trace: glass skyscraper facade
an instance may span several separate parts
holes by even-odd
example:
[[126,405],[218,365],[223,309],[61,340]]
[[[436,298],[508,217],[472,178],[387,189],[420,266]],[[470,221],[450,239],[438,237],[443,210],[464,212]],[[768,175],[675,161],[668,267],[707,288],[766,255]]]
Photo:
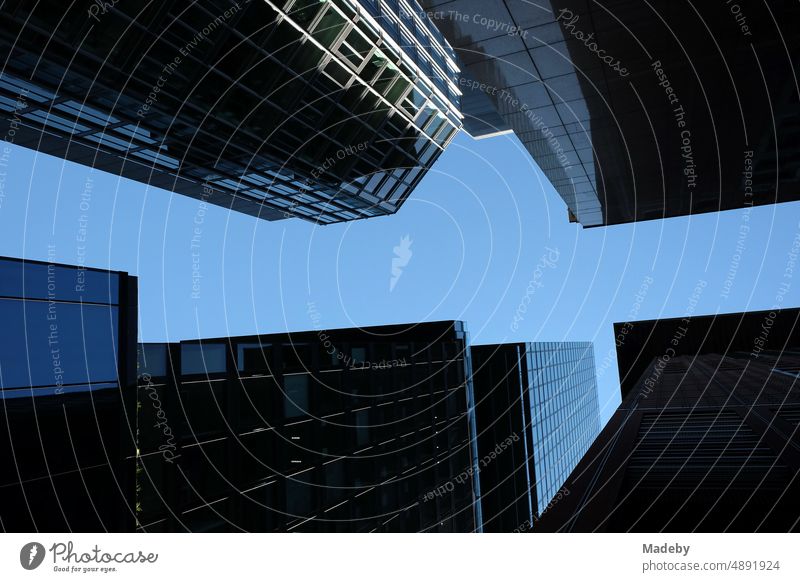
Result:
[[0,528],[4,531],[130,531],[134,523],[134,432],[129,418],[135,418],[136,294],[136,279],[124,273],[32,261],[0,258],[0,321],[4,322],[0,345],[0,511]]
[[786,532],[800,529],[799,483],[800,465],[800,356],[800,310],[793,309],[616,323],[618,363],[622,380],[622,403],[566,482],[573,494],[554,505],[538,524],[540,532]]
[[195,340],[166,344],[137,343],[137,281],[124,273],[42,262],[0,259],[0,316],[6,327],[0,354],[0,400],[5,411],[0,428],[0,518],[5,531],[81,531],[462,532],[509,531],[535,523],[599,428],[592,350],[590,343],[542,343],[471,347],[464,323],[452,321]]
[[477,346],[472,347],[482,507],[485,531],[501,532],[524,531],[534,528],[539,517],[560,493],[567,477],[597,436],[600,426],[593,348],[591,342],[535,342]]
[[[478,137],[512,129],[564,201],[570,219],[588,228],[793,201],[800,199],[800,158],[794,145],[800,140],[800,130],[795,122],[800,115],[794,55],[800,52],[800,5],[789,0],[773,0],[767,9],[754,5],[748,11],[736,3],[674,1],[649,3],[627,0],[600,3],[571,0],[419,0],[455,50],[463,73],[465,130]],[[759,83],[752,83],[753,71],[759,71]]]
[[593,345],[589,342],[540,342],[527,344],[526,356],[531,395],[530,414],[534,443],[533,452],[538,512],[542,513],[564,484],[567,477],[600,432],[600,424]]
[[[469,532],[481,530],[473,400],[466,332],[459,321],[356,329],[325,330],[140,346],[139,391],[138,523],[140,531]],[[454,486],[454,476],[465,476]]]
[[390,214],[397,211],[461,126],[456,64],[448,44],[415,3],[408,0],[272,0],[244,3],[209,0],[186,3],[171,1],[147,4],[78,1],[69,5],[47,0],[36,3],[7,1],[1,14],[0,46],[8,56],[0,77],[0,128],[14,143],[268,220],[297,217],[324,224]]

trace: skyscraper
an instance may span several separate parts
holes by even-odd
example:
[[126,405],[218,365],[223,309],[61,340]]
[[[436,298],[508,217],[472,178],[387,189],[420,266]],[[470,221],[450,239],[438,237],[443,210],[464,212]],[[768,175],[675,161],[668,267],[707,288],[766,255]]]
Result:
[[464,128],[477,137],[513,130],[567,205],[570,218],[587,228],[798,200],[800,160],[796,148],[800,107],[795,56],[800,50],[800,8],[795,1],[781,0],[762,6],[726,3],[555,0],[539,2],[525,1],[421,0],[426,12],[454,47],[464,73],[459,82],[463,91]]
[[472,353],[478,434],[478,450],[482,509],[485,532],[526,531],[535,527],[539,517],[551,503],[570,492],[562,489],[567,477],[597,436],[600,426],[593,348],[590,342],[536,342],[530,343],[473,346]]
[[0,320],[4,323],[0,349],[0,530],[8,532],[48,531],[53,532],[131,531],[135,525],[134,427],[136,399],[135,366],[137,332],[137,280],[124,273],[32,261],[0,258]]
[[800,529],[800,511],[796,502],[800,487],[800,441],[797,430],[800,420],[800,334],[798,328],[800,309],[742,313],[617,324],[617,330],[629,329],[618,345],[618,358],[623,386],[624,401],[565,483],[573,493],[553,506],[538,523],[537,531],[746,532],[786,532]]
[[481,530],[474,409],[466,331],[458,321],[214,339],[140,346],[138,516],[140,531],[305,531],[309,532],[432,531],[468,532]]
[[0,130],[10,142],[268,220],[297,217],[324,224],[390,214],[397,211],[461,126],[455,64],[451,49],[412,0],[301,0],[161,2],[146,4],[81,0],[68,5],[48,0],[35,3],[7,1],[0,16],[0,49],[7,55],[0,78]]

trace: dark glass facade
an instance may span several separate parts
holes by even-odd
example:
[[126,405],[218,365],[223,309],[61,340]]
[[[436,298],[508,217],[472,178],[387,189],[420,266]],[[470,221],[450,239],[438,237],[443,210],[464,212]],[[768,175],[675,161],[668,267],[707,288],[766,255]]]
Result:
[[462,69],[464,128],[477,137],[512,128],[567,205],[570,218],[587,228],[799,200],[800,160],[796,149],[800,98],[795,81],[798,71],[795,56],[800,50],[800,6],[788,0],[769,2],[769,7],[757,2],[666,2],[559,0],[532,2],[524,0],[421,0],[422,5],[456,50]]
[[459,321],[190,341],[177,344],[148,344],[140,345],[138,515],[140,531],[272,531],[343,532],[480,531],[481,518],[477,478],[467,477],[456,490],[443,496],[435,493],[461,474],[476,475],[477,451],[467,335]]
[[3,409],[0,422],[0,528],[4,531],[130,531],[134,525],[134,427],[127,419],[135,419],[135,368],[137,325],[136,311],[137,295],[136,279],[121,273],[47,263],[0,258],[0,319],[3,323],[0,354],[0,401]]
[[243,3],[209,0],[141,4],[80,0],[68,5],[48,0],[32,4],[19,1],[6,2],[0,15],[0,47],[7,56],[0,80],[0,128],[14,143],[268,220],[297,217],[323,224],[390,214],[397,211],[461,126],[455,64],[450,46],[420,13],[417,3],[404,0],[273,0]]
[[526,343],[476,346],[472,347],[482,508],[485,531],[494,532],[526,531],[535,527],[539,517],[554,499],[570,493],[561,490],[567,477],[599,433],[599,411],[593,349],[591,342],[536,342]]
[[798,329],[800,309],[769,312],[753,312],[630,323],[634,330],[617,349],[621,377],[625,377],[638,353],[649,361],[602,432],[566,482],[573,494],[553,506],[538,523],[538,531],[683,532],[796,532],[800,526],[800,510],[796,502],[800,489],[800,440],[796,431],[800,423],[800,336]]

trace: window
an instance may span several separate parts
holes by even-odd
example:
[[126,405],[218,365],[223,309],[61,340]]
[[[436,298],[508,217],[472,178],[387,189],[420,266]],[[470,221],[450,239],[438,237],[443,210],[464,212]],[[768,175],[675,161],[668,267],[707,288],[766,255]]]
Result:
[[325,2],[321,0],[299,0],[294,3],[288,15],[303,28],[308,29],[309,26],[325,4]]
[[225,350],[225,344],[217,344],[198,343],[194,344],[181,344],[181,374],[205,374],[222,373],[226,371]]
[[3,389],[36,386],[65,386],[71,384],[106,382],[117,382],[118,307],[106,305],[87,305],[42,301],[28,301],[17,299],[0,299],[0,319],[3,323],[3,333],[0,339],[0,366]]
[[338,12],[332,4],[329,4],[327,10],[316,26],[313,34],[314,38],[327,48],[331,48],[342,31],[345,27],[346,21],[342,15]]
[[0,261],[0,296],[34,299],[49,299],[48,284],[53,283],[54,298],[58,300],[86,301],[96,303],[104,303],[117,304],[119,295],[119,276],[115,273],[35,263],[27,263],[20,261]]
[[[337,83],[341,87],[345,87],[351,78],[351,74],[337,62],[335,60],[331,60],[325,68],[323,72]],[[374,60],[374,56],[372,60]]]
[[399,70],[392,62],[387,62],[386,66],[372,85],[375,90],[384,97],[386,97],[392,85],[399,75]]
[[138,349],[138,375],[147,374],[153,377],[162,377],[167,375],[167,362],[168,358],[167,347],[168,344],[139,344]]
[[336,51],[351,63],[356,69],[360,68],[362,62],[369,54],[373,48],[368,39],[355,28],[353,28]]
[[237,367],[239,371],[246,372],[250,374],[271,374],[271,358],[272,352],[270,344],[250,343],[237,345]]
[[389,60],[386,56],[380,49],[376,49],[372,56],[368,59],[360,76],[366,83],[371,83],[376,76],[389,62]]
[[293,375],[285,376],[284,381],[284,414],[287,419],[308,415],[308,391],[309,377],[305,374],[298,375]]
[[397,81],[387,92],[386,96],[388,101],[394,105],[399,104],[401,100],[405,95],[412,84],[404,76],[399,76]]

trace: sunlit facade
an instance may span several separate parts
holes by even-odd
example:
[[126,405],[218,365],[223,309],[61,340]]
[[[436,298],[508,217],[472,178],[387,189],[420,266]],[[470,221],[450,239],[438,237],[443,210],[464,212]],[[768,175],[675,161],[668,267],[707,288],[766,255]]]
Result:
[[476,346],[472,347],[480,466],[481,502],[485,531],[494,532],[526,531],[535,528],[538,518],[557,497],[570,494],[562,490],[567,477],[600,432],[599,410],[592,342],[533,342]]

